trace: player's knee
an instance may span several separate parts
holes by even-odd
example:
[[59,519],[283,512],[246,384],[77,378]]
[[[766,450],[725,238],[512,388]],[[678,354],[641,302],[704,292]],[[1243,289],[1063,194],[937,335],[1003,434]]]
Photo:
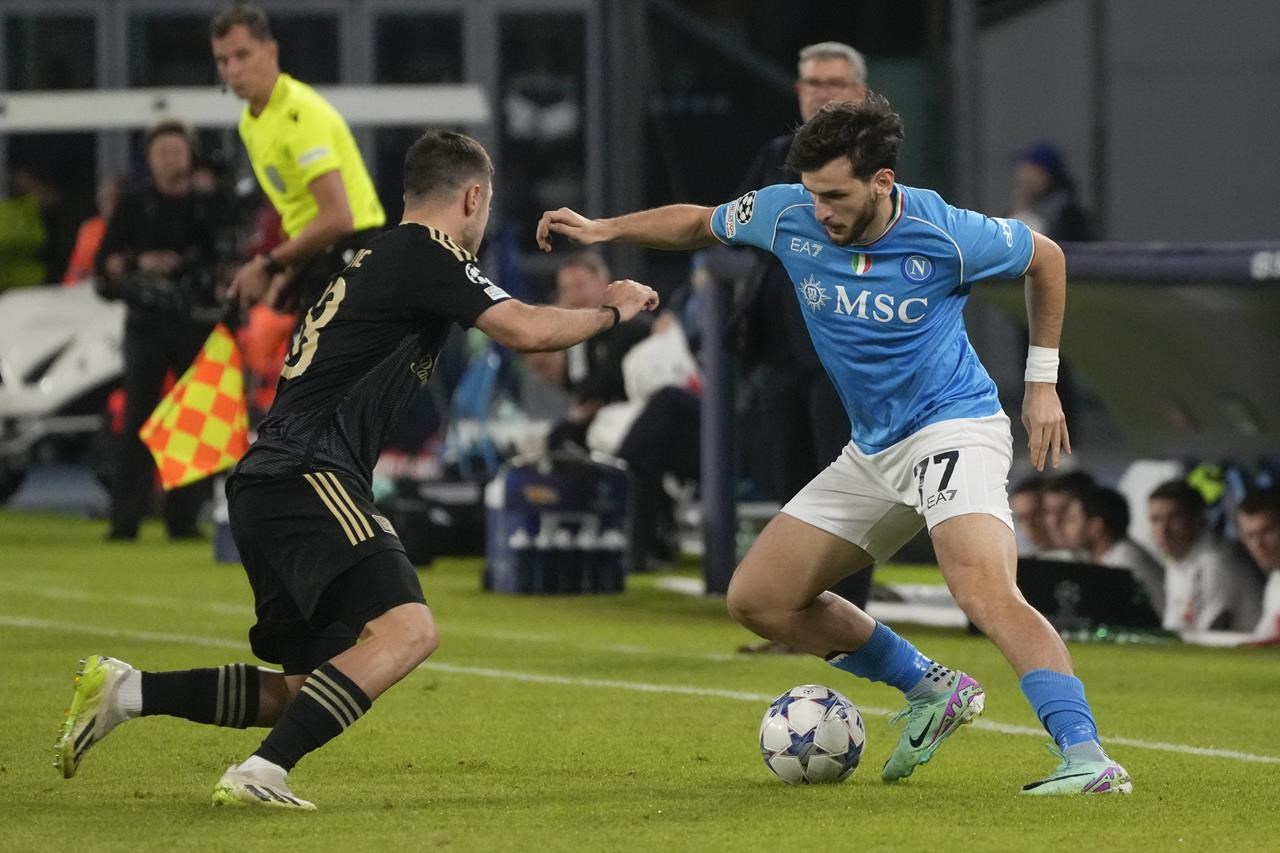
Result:
[[732,618],[744,627],[763,636],[770,636],[772,628],[776,625],[779,615],[777,608],[755,590],[747,583],[738,581],[738,576],[734,577],[726,594],[726,606]]
[[432,654],[438,646],[438,631],[428,608],[421,604],[405,604],[388,611],[366,625],[364,637],[383,643],[391,653],[401,659],[402,667],[407,671],[416,666]]
[[433,621],[428,619],[426,624],[416,635],[414,645],[416,655],[419,659],[419,663],[432,655],[437,649],[439,645],[439,638],[438,631]]
[[420,613],[416,614],[404,627],[401,643],[407,658],[406,663],[411,666],[416,666],[433,654],[439,645],[438,631],[427,609],[423,606]]
[[745,626],[754,608],[754,604],[750,592],[744,588],[744,584],[738,582],[736,575],[731,581],[726,594],[726,606],[729,613],[734,620]]
[[981,587],[973,585],[968,587],[951,590],[956,603],[975,625],[982,627],[999,618],[1002,613],[1007,613],[1012,609],[1028,606],[1013,586],[995,586]]

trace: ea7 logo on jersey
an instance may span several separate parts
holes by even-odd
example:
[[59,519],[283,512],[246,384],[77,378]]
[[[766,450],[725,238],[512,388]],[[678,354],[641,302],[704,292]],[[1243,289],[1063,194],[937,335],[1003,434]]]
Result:
[[818,257],[824,247],[816,241],[811,241],[803,239],[799,237],[792,237],[789,244],[790,251],[807,255],[811,257]]

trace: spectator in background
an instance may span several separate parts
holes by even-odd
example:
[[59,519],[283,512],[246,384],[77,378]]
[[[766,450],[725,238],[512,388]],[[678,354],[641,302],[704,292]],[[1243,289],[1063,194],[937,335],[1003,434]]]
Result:
[[[124,341],[124,387],[126,398],[122,440],[116,463],[111,499],[109,540],[134,540],[154,487],[154,464],[151,454],[136,435],[163,395],[167,373],[179,377],[192,362],[212,329],[212,319],[195,319],[194,312],[215,307],[213,280],[218,232],[225,219],[217,198],[195,192],[190,181],[194,142],[189,130],[181,122],[167,121],[149,130],[144,142],[150,181],[143,189],[125,195],[109,222],[97,258],[97,286],[103,297],[124,299],[128,307]],[[167,493],[164,516],[171,539],[197,537],[196,516],[209,485],[198,483]]]
[[106,231],[107,224],[125,192],[125,180],[118,176],[109,176],[99,183],[95,196],[96,214],[86,219],[79,227],[72,252],[62,279],[62,284],[73,284],[93,278],[97,255]]
[[1271,642],[1280,641],[1280,486],[1248,493],[1236,508],[1236,522],[1241,541],[1258,568],[1266,574],[1261,617],[1254,631],[1255,640]]
[[[773,255],[752,249],[758,256],[757,268],[734,307],[735,322],[740,324],[743,369],[758,371],[759,415],[767,425],[767,451],[772,464],[772,497],[784,504],[843,452],[850,439],[851,428],[846,411],[814,350],[792,283],[781,263]],[[830,41],[808,45],[799,51],[795,89],[801,121],[807,121],[830,101],[862,102],[867,92],[867,66],[863,54],[845,43]],[[738,196],[767,185],[800,182],[799,175],[785,165],[795,134],[789,133],[770,140],[760,150],[736,192]],[[870,595],[874,567],[841,580],[831,590],[863,609]],[[787,651],[780,643],[764,642],[757,648],[772,652]]]
[[[634,345],[649,335],[652,321],[649,315],[643,313],[632,320],[618,324],[565,351],[525,354],[524,359],[527,366],[544,381],[564,388],[571,396],[567,417],[554,427],[547,439],[549,449],[559,449],[569,445],[585,450],[587,430],[598,411],[606,404],[627,399],[621,360]],[[568,256],[556,272],[556,306],[567,309],[598,308],[603,304],[610,281],[610,271],[602,256],[585,250]]]
[[1075,184],[1058,149],[1051,144],[1041,142],[1026,149],[1017,156],[1010,216],[1023,222],[1033,229],[1057,241],[1083,241],[1093,239],[1092,229],[1086,213],[1077,201]]
[[1036,557],[1054,548],[1045,522],[1044,499],[1045,478],[1037,475],[1032,475],[1022,480],[1011,493],[1010,502],[1018,539],[1018,556]]
[[1064,516],[1071,501],[1081,497],[1096,487],[1093,477],[1082,471],[1071,471],[1047,480],[1042,491],[1042,504],[1043,522],[1050,548],[1038,556],[1043,559],[1076,560],[1083,556],[1074,550],[1069,537],[1063,527]]
[[651,337],[636,345],[623,360],[629,403],[638,411],[614,454],[626,462],[635,482],[630,566],[640,570],[669,567],[676,557],[674,500],[665,487],[669,477],[682,487],[700,481],[701,439],[700,377],[676,314],[668,309],[656,318]]
[[0,290],[47,283],[46,251],[50,236],[46,223],[45,209],[56,201],[56,193],[35,171],[26,166],[18,165],[13,168],[10,178],[9,197],[0,202]]
[[1161,614],[1165,605],[1164,571],[1159,562],[1143,548],[1127,537],[1131,518],[1128,503],[1122,494],[1112,489],[1097,487],[1069,501],[1061,525],[1063,534],[1073,551],[1082,555],[1090,562],[1106,567],[1130,572],[1146,592],[1155,613]]
[[1219,541],[1205,523],[1206,506],[1202,495],[1182,480],[1172,480],[1158,486],[1148,498],[1148,510],[1152,533],[1165,565],[1165,605],[1162,624],[1168,631],[1223,630],[1250,632],[1257,626],[1261,613],[1262,584],[1256,572],[1235,554],[1231,547]]

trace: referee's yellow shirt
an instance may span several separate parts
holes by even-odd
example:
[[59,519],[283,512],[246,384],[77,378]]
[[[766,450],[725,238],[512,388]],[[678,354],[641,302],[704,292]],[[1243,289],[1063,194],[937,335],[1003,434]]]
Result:
[[262,114],[254,117],[246,105],[238,128],[258,181],[282,219],[285,232],[292,239],[314,218],[319,210],[308,188],[309,183],[321,175],[338,169],[345,188],[356,231],[383,226],[385,215],[356,143],[343,117],[311,87],[281,72]]

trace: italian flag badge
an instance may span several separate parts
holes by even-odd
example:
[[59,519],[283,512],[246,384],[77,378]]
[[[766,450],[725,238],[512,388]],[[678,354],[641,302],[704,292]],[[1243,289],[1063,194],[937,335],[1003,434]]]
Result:
[[872,268],[872,257],[863,253],[854,253],[851,260],[851,264],[852,270],[855,275],[861,276],[867,273]]

